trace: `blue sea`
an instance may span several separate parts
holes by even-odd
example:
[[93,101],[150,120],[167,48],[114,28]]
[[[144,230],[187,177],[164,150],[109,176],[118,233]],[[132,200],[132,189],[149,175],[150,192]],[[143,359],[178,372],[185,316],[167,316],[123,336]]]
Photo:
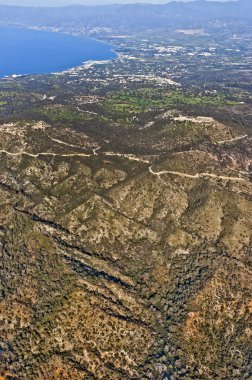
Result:
[[91,60],[109,60],[118,57],[114,51],[115,47],[93,39],[71,36],[64,34],[44,31],[6,27],[0,27],[0,77],[12,75],[31,74],[42,74],[63,71],[80,65],[84,62]]

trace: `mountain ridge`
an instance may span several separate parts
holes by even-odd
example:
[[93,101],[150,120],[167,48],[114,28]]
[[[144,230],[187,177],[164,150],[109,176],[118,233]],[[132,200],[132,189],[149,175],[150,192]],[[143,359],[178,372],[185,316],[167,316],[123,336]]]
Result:
[[152,28],[164,28],[176,26],[187,26],[191,25],[200,26],[205,23],[215,20],[237,20],[252,21],[252,4],[246,0],[241,0],[236,2],[219,2],[199,1],[182,3],[178,2],[172,2],[165,4],[124,4],[88,6],[74,5],[60,8],[7,6],[0,5],[1,23],[19,23],[25,25],[31,25],[38,26],[43,25],[54,26],[69,25],[74,22],[81,26],[120,27],[139,29]]

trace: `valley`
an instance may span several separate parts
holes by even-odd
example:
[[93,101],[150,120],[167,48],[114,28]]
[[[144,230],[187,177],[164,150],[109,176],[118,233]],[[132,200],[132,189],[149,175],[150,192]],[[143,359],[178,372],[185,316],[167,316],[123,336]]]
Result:
[[[148,380],[240,380],[251,378],[252,299],[251,295],[252,273],[251,249],[252,213],[252,155],[251,142],[252,62],[251,27],[247,19],[241,18],[231,27],[229,21],[221,17],[213,20],[205,20],[204,29],[198,22],[149,28],[129,27],[125,20],[124,28],[117,26],[94,30],[94,24],[85,27],[85,35],[99,38],[117,46],[118,59],[105,62],[92,62],[55,74],[25,75],[0,79],[0,281],[0,336],[0,380],[78,380],[83,379]],[[80,36],[84,33],[79,24],[65,21],[62,28],[67,32]],[[60,28],[48,23],[44,28]]]

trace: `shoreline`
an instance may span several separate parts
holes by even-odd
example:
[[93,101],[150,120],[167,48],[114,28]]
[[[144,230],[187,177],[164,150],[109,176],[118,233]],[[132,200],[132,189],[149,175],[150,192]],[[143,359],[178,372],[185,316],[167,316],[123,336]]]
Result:
[[13,25],[7,25],[4,27],[9,28],[27,30],[32,30],[40,32],[45,32],[50,33],[61,34],[75,38],[91,40],[101,43],[107,46],[112,46],[110,47],[114,48],[109,51],[115,55],[115,57],[107,59],[92,59],[83,61],[78,65],[59,71],[55,71],[40,73],[29,73],[21,74],[15,73],[7,75],[0,76],[0,81],[3,80],[17,79],[26,76],[30,76],[53,75],[63,75],[68,73],[77,72],[86,68],[86,66],[92,67],[93,65],[100,64],[105,64],[120,59],[120,54],[116,50],[117,46],[112,45],[109,43],[99,39],[91,37],[85,36],[80,36],[73,34],[67,32],[47,29],[34,27],[24,27]]

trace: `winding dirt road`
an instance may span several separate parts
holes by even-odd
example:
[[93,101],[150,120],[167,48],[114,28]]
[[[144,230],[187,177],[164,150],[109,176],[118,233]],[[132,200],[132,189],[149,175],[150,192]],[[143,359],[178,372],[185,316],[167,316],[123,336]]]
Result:
[[220,145],[227,143],[238,141],[244,139],[248,137],[248,135],[241,135],[243,136],[239,136],[231,139],[220,141],[217,143]]
[[[166,170],[158,171],[157,172],[153,170],[153,164],[147,168],[151,174],[159,177],[165,174],[168,174],[190,179],[211,178],[224,180],[229,181],[236,181],[243,182],[246,180],[241,177],[234,177],[218,175],[212,173],[202,172],[203,173],[190,174],[182,172],[174,171],[170,171]],[[0,149],[0,154],[3,153],[12,156],[19,156],[26,155],[34,158],[38,158],[40,156],[66,157],[87,157],[98,156],[97,151],[102,148],[100,147],[95,148],[91,154],[83,153],[75,153],[63,154],[59,153],[47,152],[31,153],[26,151],[16,152],[10,152],[4,149]],[[102,152],[100,153],[106,156],[116,156],[125,158],[131,160],[148,164],[150,163],[150,161],[142,158],[137,157],[131,154],[127,154],[110,152]]]
[[65,157],[89,157],[93,156],[93,154],[77,153],[73,153],[65,154],[49,152],[41,152],[34,154],[36,153],[30,153],[26,151],[16,152],[10,152],[4,149],[1,149],[0,151],[0,155],[2,153],[8,154],[6,155],[17,156],[26,155],[34,158],[38,158],[40,156],[46,156]]
[[236,177],[220,176],[210,173],[204,173],[206,172],[198,173],[197,173],[194,175],[181,172],[173,171],[165,171],[167,170],[157,172],[153,171],[152,166],[153,168],[153,165],[149,167],[149,172],[153,175],[160,177],[161,175],[168,174],[175,175],[181,177],[193,179],[206,178],[212,178],[226,180],[234,181],[238,181],[242,182],[246,180],[245,179],[240,177]]

